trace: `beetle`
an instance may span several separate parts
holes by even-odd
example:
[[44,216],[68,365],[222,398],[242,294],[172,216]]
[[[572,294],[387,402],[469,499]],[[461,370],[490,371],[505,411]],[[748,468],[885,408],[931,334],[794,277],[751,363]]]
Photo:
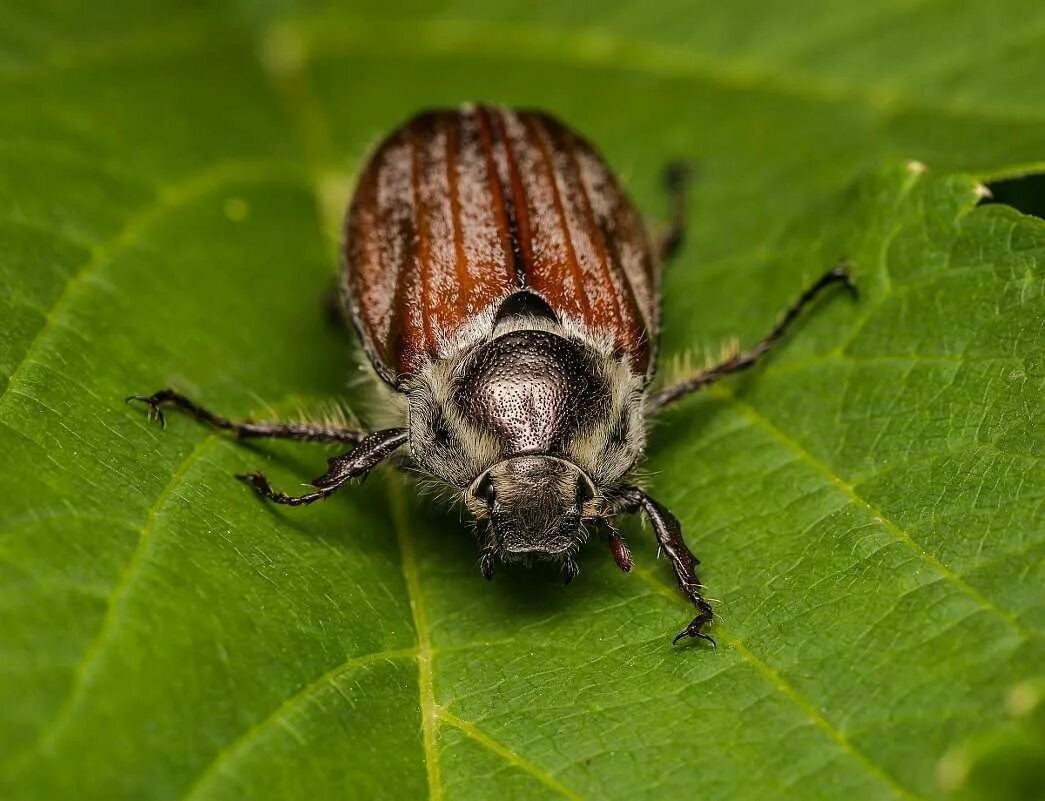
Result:
[[495,563],[559,561],[567,584],[577,572],[576,554],[596,523],[605,529],[614,560],[625,573],[632,567],[631,554],[612,522],[621,514],[644,513],[682,591],[696,609],[696,617],[673,639],[698,638],[715,643],[705,630],[713,616],[676,517],[630,478],[644,454],[647,416],[760,360],[822,290],[837,283],[856,291],[843,265],[829,270],[803,292],[763,341],[669,387],[651,392],[660,326],[661,268],[682,245],[686,215],[686,170],[674,164],[665,173],[672,210],[668,227],[654,238],[599,153],[577,133],[544,112],[478,105],[419,113],[388,136],[373,152],[360,175],[345,218],[339,285],[339,302],[396,414],[396,425],[368,432],[326,424],[234,421],[211,412],[172,388],[127,399],[146,402],[150,417],[164,423],[163,406],[175,407],[240,438],[266,437],[351,445],[332,459],[307,494],[294,496],[275,490],[261,472],[238,476],[264,499],[296,507],[320,500],[389,459],[447,485],[478,522],[481,573],[492,579]]

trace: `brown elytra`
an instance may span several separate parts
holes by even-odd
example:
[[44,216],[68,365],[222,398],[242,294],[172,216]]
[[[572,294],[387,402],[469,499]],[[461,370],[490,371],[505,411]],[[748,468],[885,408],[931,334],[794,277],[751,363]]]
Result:
[[562,319],[609,337],[637,375],[650,375],[658,325],[658,277],[643,221],[599,155],[582,137],[545,113],[479,106],[421,112],[382,141],[363,170],[345,222],[343,296],[370,358],[381,377],[393,384],[416,373],[428,360],[447,357],[446,349],[464,327],[521,289],[529,289],[546,300]]

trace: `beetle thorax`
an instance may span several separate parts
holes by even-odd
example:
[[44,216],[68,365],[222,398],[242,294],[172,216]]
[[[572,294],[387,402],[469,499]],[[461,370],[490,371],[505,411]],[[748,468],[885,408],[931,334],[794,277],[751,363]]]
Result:
[[434,361],[409,386],[409,421],[412,457],[420,469],[463,491],[496,464],[519,457],[546,456],[574,465],[584,476],[584,483],[598,493],[620,480],[636,463],[645,441],[642,414],[642,381],[624,363],[583,338],[565,333],[558,324],[538,319],[514,321],[451,358]]

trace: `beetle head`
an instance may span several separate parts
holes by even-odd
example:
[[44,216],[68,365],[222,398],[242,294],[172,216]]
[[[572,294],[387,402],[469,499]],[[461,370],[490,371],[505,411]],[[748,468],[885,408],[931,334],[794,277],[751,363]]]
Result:
[[492,559],[497,557],[506,562],[539,559],[562,559],[568,580],[576,570],[572,557],[585,538],[581,523],[586,516],[591,516],[595,490],[589,478],[576,466],[565,460],[549,456],[527,455],[501,460],[476,479],[471,489],[472,502],[489,522],[488,539],[484,553],[483,572],[489,575],[492,570]]

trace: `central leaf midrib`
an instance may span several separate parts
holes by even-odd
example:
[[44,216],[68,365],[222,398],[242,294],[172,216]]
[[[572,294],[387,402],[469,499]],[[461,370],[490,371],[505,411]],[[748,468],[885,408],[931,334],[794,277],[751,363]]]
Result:
[[426,603],[421,583],[415,543],[408,519],[401,480],[396,476],[388,476],[388,496],[402,564],[402,570],[411,608],[417,639],[416,657],[418,664],[419,707],[422,726],[422,742],[430,798],[437,801],[445,796],[438,741],[438,731],[442,723],[452,726],[512,767],[524,771],[546,786],[567,798],[576,800],[582,797],[554,777],[551,772],[519,754],[480,729],[477,725],[449,711],[436,700],[434,686],[434,663],[436,651],[431,642]]
[[402,570],[417,639],[417,649],[419,701],[422,729],[422,744],[425,757],[425,766],[430,798],[437,801],[443,797],[443,791],[436,733],[438,722],[436,718],[433,677],[433,658],[424,597],[422,593],[413,539],[407,522],[401,487],[392,477],[388,482],[388,497],[402,565]]

